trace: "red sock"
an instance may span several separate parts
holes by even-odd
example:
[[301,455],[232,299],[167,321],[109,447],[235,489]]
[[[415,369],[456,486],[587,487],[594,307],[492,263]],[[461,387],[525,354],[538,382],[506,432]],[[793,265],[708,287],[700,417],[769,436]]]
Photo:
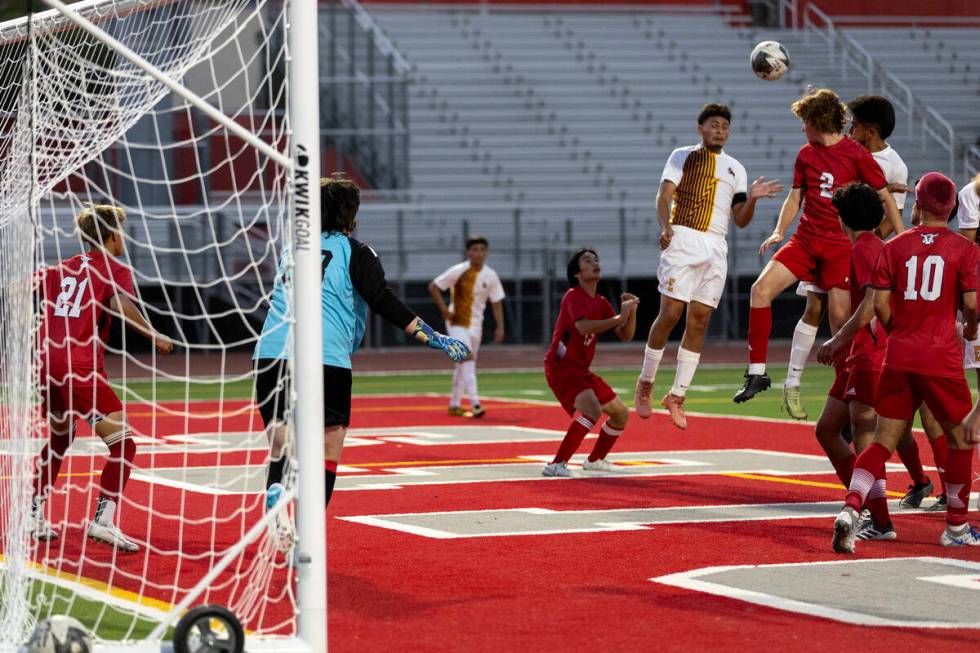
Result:
[[925,484],[929,480],[923,469],[919,453],[919,448],[914,438],[909,446],[896,448],[896,452],[908,471],[913,483],[920,484]]
[[[870,512],[876,526],[884,527],[891,523],[890,516],[887,504],[887,497],[886,480],[883,478],[877,478],[868,495],[866,506]],[[884,474],[884,465],[882,465],[882,471]]]
[[100,482],[102,495],[114,500],[118,500],[128,482],[132,469],[132,464],[136,451],[136,445],[132,438],[127,435],[109,446],[109,458],[102,471]]
[[44,498],[58,477],[65,453],[70,446],[74,433],[73,428],[69,433],[58,435],[52,433],[49,441],[42,450],[37,461],[37,472],[34,479],[33,498]]
[[574,454],[587,434],[591,431],[595,423],[585,416],[580,414],[570,424],[562,442],[552,462],[568,462]]
[[588,459],[591,463],[600,459],[604,459],[615,444],[623,430],[610,428],[607,421],[601,428],[598,439]]
[[748,333],[749,359],[751,364],[765,364],[767,360],[768,342],[772,325],[772,310],[771,306],[762,308],[750,308]]
[[845,501],[845,505],[857,511],[861,510],[875,483],[880,478],[884,479],[884,470],[885,464],[890,457],[888,450],[880,444],[872,442],[857,458],[849,488]]
[[974,448],[968,449],[952,449],[948,451],[946,471],[947,489],[947,524],[954,526],[966,524],[969,499],[972,483],[972,460],[974,456]]
[[935,464],[938,470],[938,473],[942,487],[943,494],[946,494],[946,468],[949,448],[946,436],[943,435],[934,440],[930,440],[929,443],[933,453]]
[[849,488],[851,481],[854,468],[857,457],[852,451],[848,456],[835,460],[830,461],[834,467],[838,477],[845,488]]

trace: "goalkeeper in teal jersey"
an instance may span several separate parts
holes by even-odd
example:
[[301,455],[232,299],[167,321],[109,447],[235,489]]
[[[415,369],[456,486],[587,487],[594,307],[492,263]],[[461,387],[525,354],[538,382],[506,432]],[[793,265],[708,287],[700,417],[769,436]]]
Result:
[[[336,173],[332,178],[321,180],[321,236],[323,337],[322,348],[323,370],[325,465],[326,476],[325,499],[329,503],[336,477],[336,469],[351,416],[351,354],[356,351],[363,337],[369,308],[422,343],[442,351],[457,363],[471,354],[465,344],[436,332],[394,295],[388,286],[382,265],[373,249],[348,236],[355,228],[361,193],[356,184]],[[255,363],[255,396],[270,443],[270,459],[267,476],[266,510],[275,505],[283,491],[282,482],[288,457],[288,411],[291,381],[287,363],[291,350],[289,298],[283,283],[286,255],[273,288],[270,307],[253,355]]]

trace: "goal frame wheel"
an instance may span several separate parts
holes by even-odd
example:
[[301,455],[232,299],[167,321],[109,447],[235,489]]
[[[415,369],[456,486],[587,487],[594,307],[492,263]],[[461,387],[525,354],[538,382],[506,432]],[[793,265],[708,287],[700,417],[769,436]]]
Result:
[[[177,623],[174,630],[173,645],[174,653],[243,653],[245,637],[243,627],[235,614],[223,606],[214,604],[194,608],[183,615]],[[229,640],[221,640],[213,639],[214,634],[210,626],[206,626],[206,634],[199,628],[202,623],[206,624],[211,620],[218,620],[225,626],[225,630],[229,636]],[[190,648],[189,638],[194,632],[196,627],[200,633],[204,641],[195,649]],[[219,648],[213,646],[217,641],[226,645]]]

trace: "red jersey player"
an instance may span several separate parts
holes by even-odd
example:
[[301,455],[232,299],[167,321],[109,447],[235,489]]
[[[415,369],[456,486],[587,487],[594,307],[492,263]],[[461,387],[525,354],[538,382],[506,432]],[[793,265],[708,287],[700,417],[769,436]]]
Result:
[[869,151],[843,134],[846,108],[835,93],[828,89],[820,89],[793,103],[792,110],[800,119],[808,142],[801,149],[795,161],[793,187],[784,203],[775,229],[759,248],[760,255],[781,241],[802,205],[803,213],[800,223],[789,242],[776,253],[760,274],[751,290],[748,338],[750,363],[743,386],[733,398],[736,403],[744,402],[770,387],[771,381],[766,372],[768,341],[772,323],[771,303],[778,294],[799,280],[811,282],[828,291],[828,315],[832,333],[836,333],[850,315],[848,284],[846,280],[850,261],[851,244],[841,229],[836,211],[831,202],[835,190],[853,181],[862,181],[876,190],[884,203],[886,217],[896,232],[903,230],[900,214],[890,193],[880,167]]
[[75,418],[88,419],[96,433],[108,446],[109,458],[101,473],[100,492],[94,517],[87,530],[88,537],[127,552],[139,551],[138,545],[126,537],[114,523],[117,503],[128,480],[136,448],[124,416],[122,404],[108,381],[104,366],[104,344],[112,315],[119,315],[127,325],[152,340],[158,351],[169,354],[173,349],[172,340],[152,329],[137,307],[131,271],[115,259],[123,253],[125,212],[120,208],[104,204],[84,209],[75,220],[82,238],[91,248],[88,252],[67,259],[39,274],[38,281],[42,315],[39,335],[41,370],[41,397],[50,428],[50,440],[39,455],[32,502],[33,536],[41,541],[57,538],[58,534],[44,518],[43,504],[59,473],[63,458],[73,439]]
[[613,329],[622,341],[631,340],[635,332],[638,298],[630,293],[621,294],[621,308],[618,316],[608,300],[597,294],[597,286],[602,274],[597,253],[589,249],[581,249],[574,253],[567,266],[567,279],[571,287],[563,297],[552,340],[544,361],[545,375],[549,386],[569,416],[578,414],[568,427],[566,434],[552,462],[545,466],[542,475],[568,477],[574,476],[566,465],[585,437],[592,429],[604,412],[609,416],[602,428],[597,442],[582,468],[588,471],[611,471],[612,467],[605,459],[627,423],[629,410],[603,379],[590,371],[598,335]]
[[853,553],[859,512],[866,500],[877,526],[889,524],[885,484],[885,464],[909,425],[919,404],[924,402],[942,426],[950,447],[946,464],[947,504],[947,524],[939,542],[944,546],[980,546],[980,532],[967,524],[967,507],[972,479],[973,448],[961,421],[971,412],[972,396],[962,368],[962,347],[956,324],[957,309],[961,307],[965,320],[964,335],[975,339],[977,331],[976,295],[978,254],[975,245],[946,226],[956,199],[956,188],[952,181],[940,173],[928,173],[918,182],[912,216],[915,227],[884,245],[873,278],[875,314],[889,335],[884,362],[875,397],[875,409],[879,416],[874,442],[857,458],[844,508],[835,521],[833,547],[837,553]]

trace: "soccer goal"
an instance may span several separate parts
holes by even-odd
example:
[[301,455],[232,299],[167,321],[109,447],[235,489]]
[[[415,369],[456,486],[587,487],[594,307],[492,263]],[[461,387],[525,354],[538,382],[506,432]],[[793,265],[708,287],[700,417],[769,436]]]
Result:
[[[326,554],[323,503],[322,384],[320,352],[319,148],[317,3],[312,0],[89,0],[68,5],[46,0],[47,9],[0,25],[0,507],[0,651],[23,643],[39,620],[64,613],[76,618],[92,632],[99,650],[160,650],[183,614],[199,606],[222,605],[241,622],[250,650],[326,651]],[[38,299],[38,274],[86,251],[75,217],[98,204],[125,209],[118,261],[131,271],[136,305],[153,328],[173,339],[175,350],[167,356],[142,334],[123,327],[113,304],[105,308],[114,325],[105,334],[104,378],[119,397],[136,451],[132,474],[115,507],[115,523],[139,548],[129,553],[90,536],[109,439],[96,437],[94,421],[76,413],[74,438],[42,509],[54,537],[37,539],[35,481],[40,453],[53,436],[42,369],[44,299]],[[253,397],[253,352],[277,277],[284,281],[291,303],[289,372],[295,380],[288,410],[296,472],[276,508],[266,511],[264,466],[269,447]],[[68,320],[80,314],[81,284],[62,287],[54,313]],[[229,637],[228,623],[206,618],[195,625],[198,640]],[[294,525],[290,547],[282,546],[282,523]]]

